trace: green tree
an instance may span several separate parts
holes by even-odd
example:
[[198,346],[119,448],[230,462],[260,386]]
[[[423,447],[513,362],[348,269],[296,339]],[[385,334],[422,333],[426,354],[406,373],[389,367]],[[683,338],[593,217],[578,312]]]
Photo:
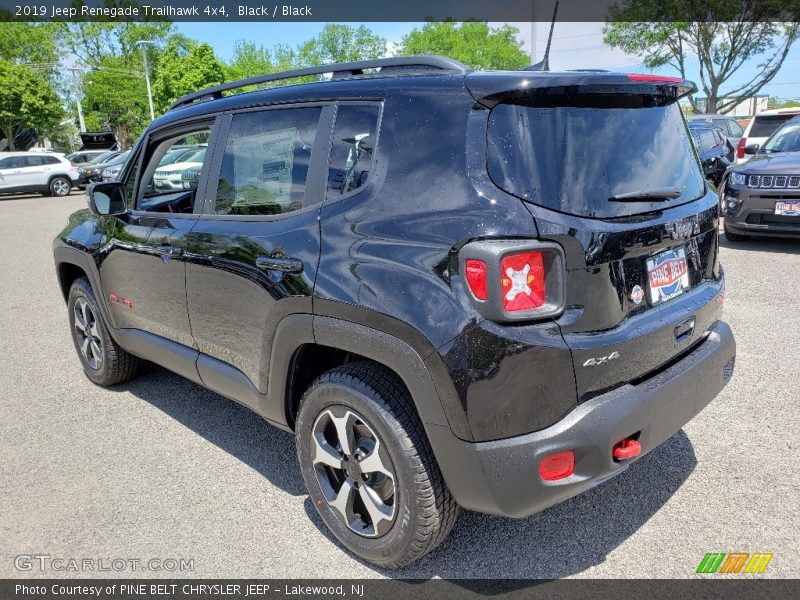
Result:
[[270,50],[253,42],[240,40],[235,43],[233,57],[230,63],[226,68],[227,78],[231,80],[242,79],[289,69],[297,68],[299,64],[297,52],[290,47],[282,44],[277,45]]
[[125,22],[90,21],[69,24],[65,39],[68,50],[83,64],[92,67],[101,65],[104,59],[112,57],[130,62],[136,61],[136,64],[141,71],[141,54],[135,43],[141,39],[155,42],[154,46],[147,46],[148,59],[154,67],[157,63],[159,52],[166,44],[168,39],[178,38],[186,40],[184,36],[172,33],[172,24],[168,22]]
[[46,76],[27,66],[0,61],[0,137],[6,137],[9,150],[15,150],[14,139],[21,130],[30,128],[41,134],[57,126],[63,115],[62,103],[51,82]]
[[158,112],[164,112],[172,102],[184,95],[206,87],[222,83],[225,79],[225,70],[222,64],[216,57],[211,46],[205,43],[197,44],[192,44],[188,51],[181,47],[176,41],[171,39],[160,57],[159,67],[152,85],[154,103]]
[[298,51],[300,63],[305,66],[314,66],[338,62],[347,62],[379,58],[386,55],[386,40],[362,25],[357,28],[342,24],[326,24],[320,34],[300,45]]
[[149,122],[149,109],[145,81],[143,73],[126,68],[128,63],[122,58],[108,56],[102,59],[98,65],[83,76],[83,108],[86,125],[89,131],[112,130],[123,147],[131,147]]
[[[683,78],[687,79],[687,61],[692,57],[699,62],[700,86],[708,99],[708,113],[721,112],[758,93],[779,71],[791,47],[800,36],[800,22],[774,22],[779,9],[798,15],[798,0],[744,0],[738,3],[727,0],[707,0],[697,3],[692,0],[628,0],[624,7],[611,7],[611,18],[604,30],[606,44],[642,58],[646,67],[651,69],[667,65],[673,66]],[[753,60],[758,60],[754,75],[742,83],[730,84],[738,70]],[[692,106],[696,107],[694,98],[690,98]]]
[[14,21],[0,23],[0,60],[18,63],[56,63],[61,57],[61,50],[67,27],[60,23],[33,23]]
[[421,29],[416,28],[403,37],[397,54],[404,55],[433,54],[442,55],[458,60],[475,69],[520,69],[530,64],[529,57],[522,49],[522,44],[516,37],[518,30],[511,26],[505,25],[498,28],[490,28],[487,22],[471,21],[460,23],[452,21],[426,23]]

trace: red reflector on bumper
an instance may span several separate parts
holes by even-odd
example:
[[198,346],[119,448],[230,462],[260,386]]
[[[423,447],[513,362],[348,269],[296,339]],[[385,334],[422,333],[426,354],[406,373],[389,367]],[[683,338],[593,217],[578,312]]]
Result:
[[641,445],[636,439],[630,438],[625,438],[614,446],[612,453],[615,460],[622,461],[633,458],[641,453]]
[[545,456],[542,460],[539,467],[539,474],[541,479],[545,481],[553,481],[562,479],[568,477],[574,473],[574,451],[565,451]]

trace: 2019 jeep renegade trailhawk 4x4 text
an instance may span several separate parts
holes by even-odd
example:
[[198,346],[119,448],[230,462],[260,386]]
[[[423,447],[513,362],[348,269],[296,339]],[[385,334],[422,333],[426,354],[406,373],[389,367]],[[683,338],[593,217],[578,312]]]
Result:
[[[724,283],[718,255],[718,200],[705,182],[676,100],[693,88],[682,80],[608,73],[470,72],[457,62],[437,57],[401,57],[301,70],[221,86],[184,97],[146,130],[116,182],[96,184],[90,192],[90,210],[78,211],[54,243],[55,259],[76,348],[88,378],[103,386],[133,378],[141,358],[153,361],[253,409],[272,424],[295,432],[299,463],[308,491],[322,519],[341,543],[367,561],[391,567],[407,564],[432,550],[449,532],[461,508],[522,518],[577,494],[618,473],[671,435],[711,401],[732,375],[736,344],[721,316]],[[152,179],[170,148],[201,144],[208,149],[181,189],[162,189]],[[332,72],[329,80],[224,96],[236,87]]]

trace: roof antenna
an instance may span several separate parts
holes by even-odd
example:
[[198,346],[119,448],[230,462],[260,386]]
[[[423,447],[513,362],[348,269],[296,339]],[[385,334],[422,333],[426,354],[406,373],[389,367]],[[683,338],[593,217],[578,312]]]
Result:
[[559,1],[556,0],[549,34],[545,52],[544,55],[543,60],[538,63],[529,66],[522,70],[531,71],[549,71],[549,55],[553,33],[555,23],[558,9]]

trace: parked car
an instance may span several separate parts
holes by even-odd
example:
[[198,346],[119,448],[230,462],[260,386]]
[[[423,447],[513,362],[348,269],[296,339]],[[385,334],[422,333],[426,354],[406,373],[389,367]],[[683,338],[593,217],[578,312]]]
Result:
[[745,151],[746,146],[760,145],[764,143],[782,124],[796,116],[800,115],[800,107],[792,108],[772,109],[761,112],[752,119],[746,128],[743,136],[739,141],[737,146],[736,163],[739,164],[748,161],[749,157]]
[[71,153],[67,155],[66,158],[71,161],[76,163],[80,167],[94,159],[106,154],[109,151],[103,150],[85,150]]
[[800,236],[800,116],[787,121],[760,146],[748,145],[747,151],[752,157],[747,162],[732,169],[726,177],[722,197],[724,216],[724,230],[727,240],[741,241],[751,234],[788,237]]
[[70,161],[60,154],[40,152],[33,153],[27,152],[0,152],[0,194],[34,192],[55,196],[68,196],[78,177],[78,169],[76,164]]
[[[744,129],[735,118],[722,115],[717,115],[699,114],[688,117],[687,120],[690,126],[694,123],[706,123],[718,127],[723,133],[730,144],[733,153],[735,153],[738,144],[744,133]],[[729,159],[732,163],[736,157],[732,154]]]
[[94,182],[103,180],[103,171],[109,166],[115,163],[118,156],[123,153],[114,149],[93,159],[86,164],[80,167],[79,185],[84,186]]
[[729,158],[733,153],[734,148],[730,144],[723,132],[717,127],[701,121],[690,121],[688,124],[689,130],[693,138],[706,179],[713,183],[715,188],[719,185],[725,172],[731,163]]
[[184,173],[188,171],[201,169],[206,153],[206,148],[201,148],[195,150],[187,155],[181,156],[179,161],[174,163],[168,163],[156,169],[153,179],[155,189],[161,191],[187,189],[187,184],[183,177]]
[[117,181],[119,174],[130,154],[130,151],[126,151],[116,156],[113,160],[106,163],[101,173],[101,181]]
[[[703,178],[677,101],[697,89],[689,81],[648,75],[471,71],[456,61],[440,57],[405,56],[303,69],[225,84],[184,96],[148,127],[116,182],[94,184],[88,206],[54,239],[54,257],[76,351],[87,378],[99,385],[117,385],[135,376],[142,360],[150,360],[245,405],[276,426],[294,432],[300,469],[315,509],[336,539],[360,558],[385,567],[401,567],[428,553],[448,535],[461,508],[512,517],[529,516],[608,480],[662,443],[711,402],[732,377],[736,350],[733,334],[722,318],[724,283],[718,248],[719,199]],[[211,135],[194,187],[159,189],[151,183],[158,165],[171,146]],[[278,87],[276,82],[327,73],[330,79]],[[234,90],[257,83],[273,86],[236,95]]]

